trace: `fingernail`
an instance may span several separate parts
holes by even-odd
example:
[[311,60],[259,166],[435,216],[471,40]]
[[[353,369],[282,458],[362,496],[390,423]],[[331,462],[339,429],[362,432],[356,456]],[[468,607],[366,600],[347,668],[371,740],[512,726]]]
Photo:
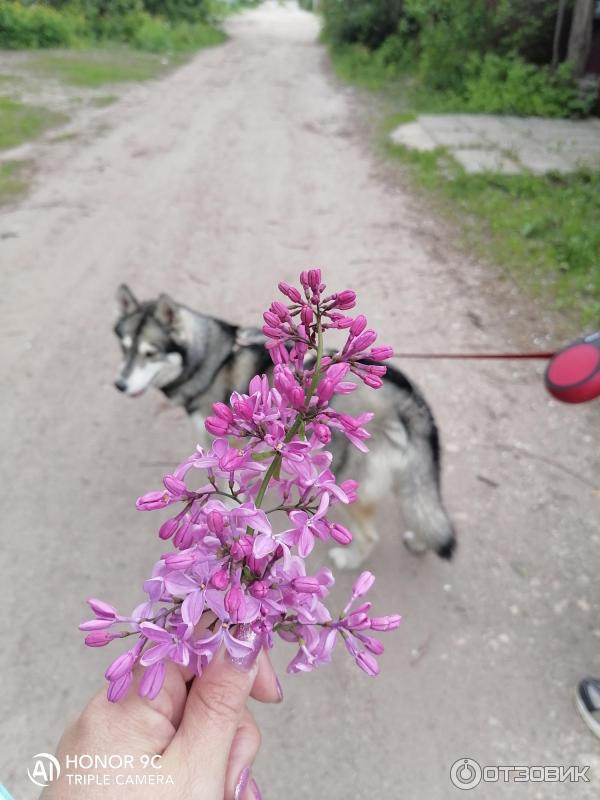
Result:
[[248,784],[250,776],[250,767],[245,767],[240,774],[234,793],[234,800],[241,800],[243,794]]
[[279,680],[276,675],[275,679],[276,681],[276,687],[278,695],[279,701],[280,702],[283,700],[284,696],[283,690],[281,684]]
[[254,664],[260,652],[263,642],[263,636],[254,631],[251,625],[239,625],[234,635],[238,640],[250,643],[252,647],[243,657],[232,657],[227,650],[227,658],[232,665],[237,669],[244,672],[249,672]]
[[262,795],[256,782],[253,778],[250,784],[250,788],[252,789],[254,796],[255,800],[262,800]]

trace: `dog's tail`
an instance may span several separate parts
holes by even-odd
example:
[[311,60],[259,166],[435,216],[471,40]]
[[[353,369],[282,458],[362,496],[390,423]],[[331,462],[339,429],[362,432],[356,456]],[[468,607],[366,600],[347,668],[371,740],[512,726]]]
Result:
[[397,412],[408,437],[404,449],[404,457],[398,462],[396,486],[406,523],[409,529],[405,535],[405,543],[408,548],[416,552],[432,549],[442,558],[450,560],[456,548],[456,535],[451,521],[444,507],[441,492],[441,450],[438,430],[431,409],[417,388],[400,371],[389,367],[385,379],[394,383],[399,390]]

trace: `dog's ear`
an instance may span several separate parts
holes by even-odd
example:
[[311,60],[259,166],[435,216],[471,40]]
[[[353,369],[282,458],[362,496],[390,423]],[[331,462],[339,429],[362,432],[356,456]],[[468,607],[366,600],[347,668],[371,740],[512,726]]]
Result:
[[121,284],[117,291],[117,299],[118,313],[121,315],[126,315],[131,313],[139,307],[139,304],[132,292],[126,284]]
[[178,306],[167,294],[162,293],[157,300],[154,315],[157,320],[168,329],[177,329],[180,315]]

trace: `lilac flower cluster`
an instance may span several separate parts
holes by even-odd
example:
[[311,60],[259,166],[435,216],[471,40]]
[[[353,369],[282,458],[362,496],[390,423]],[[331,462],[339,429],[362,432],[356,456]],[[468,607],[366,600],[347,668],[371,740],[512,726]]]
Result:
[[[308,671],[331,660],[333,647],[340,638],[360,668],[376,676],[383,645],[370,634],[398,628],[400,616],[370,617],[370,603],[363,600],[375,577],[364,571],[354,585],[349,603],[337,618],[332,617],[324,602],[335,579],[326,566],[308,576],[305,561],[318,540],[349,544],[353,536],[346,527],[329,519],[330,508],[356,501],[357,482],[348,480],[338,483],[331,469],[332,454],[325,449],[335,428],[364,452],[370,412],[354,417],[337,412],[329,403],[336,394],[349,394],[357,386],[351,375],[373,388],[380,388],[386,367],[379,362],[393,355],[389,347],[372,347],[376,337],[363,316],[352,318],[343,313],[355,307],[355,293],[349,290],[326,296],[319,269],[300,274],[301,291],[282,282],[278,287],[290,303],[274,302],[264,316],[264,330],[274,365],[272,386],[266,376],[254,376],[246,394],[233,393],[228,404],[216,403],[205,427],[215,437],[208,451],[200,448],[163,479],[164,488],[138,498],[137,509],[147,511],[178,504],[180,511],[160,525],[159,538],[172,541],[174,549],[161,557],[143,587],[148,599],[126,617],[102,600],[88,600],[95,618],[82,624],[87,646],[101,647],[116,639],[136,636],[136,643],[113,661],[106,671],[109,699],[116,702],[126,694],[133,680],[132,670],[138,662],[144,669],[138,692],[154,699],[163,685],[167,659],[186,667],[198,676],[223,644],[234,658],[243,658],[252,647],[250,632],[271,649],[275,634],[298,647],[288,667],[288,672]],[[329,329],[347,330],[347,339],[340,351],[324,354],[323,333]],[[287,515],[289,527],[281,531],[274,529],[270,518],[276,511]],[[193,469],[201,473],[200,488],[189,488]],[[275,499],[268,510],[262,508],[268,490]]]

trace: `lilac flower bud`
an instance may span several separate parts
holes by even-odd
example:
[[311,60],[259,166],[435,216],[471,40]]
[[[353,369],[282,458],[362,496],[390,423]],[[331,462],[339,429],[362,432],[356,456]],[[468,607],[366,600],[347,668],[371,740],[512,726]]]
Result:
[[375,580],[375,576],[369,571],[363,571],[361,574],[353,585],[352,594],[354,598],[357,598],[365,595],[371,588]]
[[160,661],[146,668],[140,682],[139,689],[140,696],[145,697],[151,700],[155,699],[162,687],[164,683],[166,672],[166,668],[164,662]]
[[279,290],[291,300],[292,302],[297,303],[301,301],[301,296],[297,289],[284,282],[280,282],[278,285]]
[[262,328],[264,335],[270,338],[278,339],[282,337],[282,332],[281,328],[268,325],[265,324]]
[[89,598],[87,602],[91,609],[98,618],[114,621],[118,615],[117,610],[111,605],[101,600],[94,598]]
[[109,701],[114,703],[123,698],[129,689],[133,680],[133,675],[131,671],[126,673],[117,680],[110,682],[107,693],[107,697]]
[[382,361],[391,358],[393,355],[393,349],[388,346],[381,346],[372,348],[369,354],[369,357],[377,361]]
[[225,596],[224,604],[227,611],[233,619],[237,619],[237,613],[242,605],[243,601],[243,592],[239,586],[232,586]]
[[348,310],[354,307],[356,300],[356,293],[351,290],[344,290],[341,292],[337,293],[336,303],[336,307],[342,310]]
[[136,502],[136,509],[146,511],[162,508],[169,504],[171,499],[166,491],[152,491],[138,498]]
[[207,516],[207,522],[209,530],[214,533],[218,534],[222,533],[224,527],[224,523],[223,516],[219,511],[213,510]]
[[219,417],[211,416],[206,419],[204,424],[207,431],[214,436],[223,436],[229,431],[229,423]]
[[303,305],[301,312],[301,318],[302,322],[305,326],[309,326],[313,322],[314,316],[313,312],[311,307],[307,305]]
[[330,529],[330,534],[333,539],[337,542],[342,545],[348,545],[352,540],[352,533],[344,526],[338,523],[334,523]]
[[221,402],[218,402],[213,404],[212,408],[215,415],[221,419],[229,423],[234,422],[234,417],[232,412],[230,408],[225,404]]
[[321,269],[312,269],[308,271],[307,280],[308,285],[313,291],[317,291],[319,289],[321,282]]
[[163,540],[167,540],[172,536],[179,526],[180,521],[177,517],[166,520],[160,527],[159,530],[159,537]]
[[370,329],[367,329],[353,341],[353,351],[358,352],[363,350],[371,346],[376,339],[377,335],[375,331]]
[[370,627],[370,621],[367,614],[359,612],[354,612],[346,618],[345,623],[347,628],[358,630],[366,629]]
[[180,549],[186,549],[191,546],[193,541],[195,526],[191,524],[189,520],[186,520],[178,529],[173,538],[173,542],[176,547]]
[[371,629],[376,631],[385,632],[397,629],[399,626],[402,618],[398,615],[389,615],[385,616],[371,618]]
[[220,569],[214,573],[211,577],[211,583],[213,587],[219,590],[223,590],[228,586],[229,582],[229,574],[225,569]]
[[367,323],[367,318],[363,315],[358,315],[355,319],[353,323],[350,328],[350,334],[354,337],[358,336],[365,330]]
[[345,316],[334,311],[330,316],[332,320],[332,327],[342,330],[346,329],[351,327],[354,321],[353,318]]
[[295,409],[299,410],[304,408],[305,400],[305,396],[303,391],[300,386],[296,385],[290,392],[289,395],[290,401]]
[[280,318],[274,313],[270,311],[263,312],[263,318],[267,326],[272,327],[270,328],[278,329],[280,324]]
[[371,388],[378,389],[382,387],[383,381],[379,378],[375,376],[371,375],[365,375],[361,376],[364,383]]
[[370,652],[362,651],[357,654],[356,659],[355,659],[358,666],[368,675],[372,677],[378,675],[380,670],[379,665],[375,657]]
[[263,581],[255,581],[250,587],[250,594],[255,598],[260,600],[264,599],[268,595],[269,587],[267,583]]
[[108,644],[117,638],[121,638],[121,634],[117,633],[112,633],[105,631],[94,631],[84,638],[85,644],[90,647],[101,647]]
[[136,655],[133,649],[127,651],[119,656],[110,664],[105,673],[105,676],[108,681],[112,682],[116,681],[132,670],[134,664],[136,660]]
[[313,426],[313,431],[315,435],[320,442],[324,444],[328,444],[331,439],[331,432],[327,425],[320,423],[315,423]]
[[274,364],[284,364],[288,363],[289,359],[289,354],[287,349],[283,343],[276,343],[275,345],[269,348],[270,355]]
[[195,563],[195,555],[191,553],[183,553],[177,552],[166,555],[163,559],[164,564],[170,569],[179,570],[184,570],[191,566]]
[[381,655],[384,651],[384,646],[379,640],[361,633],[360,638],[363,643],[368,650],[376,655]]
[[236,400],[233,404],[236,412],[241,418],[247,421],[251,421],[253,417],[254,413],[254,409],[250,400]]
[[238,561],[242,561],[245,557],[245,553],[239,541],[237,541],[230,547],[230,554],[233,560]]
[[163,482],[168,491],[175,497],[179,498],[188,494],[185,483],[172,475],[169,474],[164,476]]
[[318,385],[317,390],[317,396],[320,404],[324,404],[330,400],[334,393],[335,387],[334,383],[330,380],[326,378]]
[[316,577],[303,576],[301,577],[295,578],[290,582],[294,590],[299,592],[312,594],[320,592],[321,585]]
[[285,321],[289,319],[290,315],[288,310],[286,306],[282,303],[278,301],[273,301],[271,305],[271,312],[275,314],[281,321]]
[[114,624],[114,620],[108,619],[98,618],[84,622],[79,625],[79,630],[87,632],[90,631],[98,631],[103,630],[110,627]]

